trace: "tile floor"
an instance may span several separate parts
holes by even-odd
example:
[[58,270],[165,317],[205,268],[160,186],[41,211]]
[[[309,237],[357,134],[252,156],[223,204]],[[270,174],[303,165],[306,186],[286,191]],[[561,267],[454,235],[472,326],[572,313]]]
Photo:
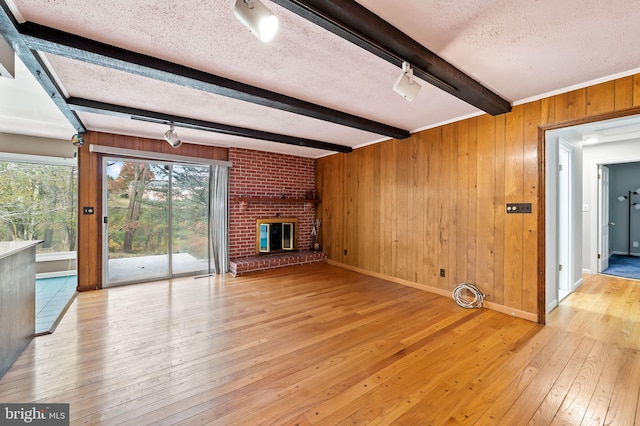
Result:
[[36,279],[36,335],[46,334],[51,333],[57,324],[58,319],[75,296],[78,276],[74,275],[67,276]]

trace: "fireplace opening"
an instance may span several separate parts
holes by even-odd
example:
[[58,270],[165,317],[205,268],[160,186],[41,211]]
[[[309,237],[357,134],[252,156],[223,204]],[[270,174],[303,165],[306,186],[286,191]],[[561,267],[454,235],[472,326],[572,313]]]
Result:
[[296,250],[296,237],[298,220],[295,218],[274,218],[272,219],[261,219],[257,220],[256,231],[256,253],[261,254],[274,253],[286,251],[292,251]]

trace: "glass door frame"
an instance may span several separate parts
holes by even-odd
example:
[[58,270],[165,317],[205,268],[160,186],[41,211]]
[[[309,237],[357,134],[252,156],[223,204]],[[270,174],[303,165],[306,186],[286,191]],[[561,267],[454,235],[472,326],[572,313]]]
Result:
[[[211,233],[211,224],[210,215],[212,199],[209,195],[207,204],[207,265],[205,269],[177,274],[173,272],[173,194],[173,165],[207,167],[210,175],[212,172],[212,166],[206,163],[180,162],[166,160],[122,157],[114,156],[104,156],[101,163],[102,179],[102,252],[102,281],[105,288],[137,283],[175,278],[183,276],[188,276],[211,273],[211,241],[209,237]],[[170,171],[167,190],[167,214],[168,242],[167,246],[168,268],[166,275],[156,275],[145,278],[136,278],[125,281],[109,282],[109,268],[108,199],[108,175],[106,171],[109,162],[123,162],[150,163],[156,165],[168,166]]]

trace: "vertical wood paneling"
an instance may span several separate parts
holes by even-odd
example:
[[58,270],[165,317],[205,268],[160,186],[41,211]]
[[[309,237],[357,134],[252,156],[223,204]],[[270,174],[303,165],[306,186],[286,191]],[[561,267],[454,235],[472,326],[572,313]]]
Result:
[[473,118],[469,120],[469,175],[469,217],[467,263],[467,281],[477,283],[476,262],[477,226],[476,213],[477,215],[477,144],[478,140],[477,127],[477,118]]
[[523,201],[532,203],[532,213],[523,215],[523,279],[522,283],[523,293],[523,310],[534,313],[537,305],[538,259],[538,216],[533,212],[537,212],[539,200],[538,193],[539,160],[538,155],[538,125],[541,121],[542,107],[541,100],[524,105],[524,142],[523,147],[524,195]]
[[450,178],[449,182],[451,195],[450,204],[451,225],[449,231],[449,240],[450,244],[449,251],[449,290],[453,290],[460,282],[456,278],[457,264],[459,260],[457,242],[457,236],[459,223],[460,219],[458,215],[459,192],[458,171],[458,124],[449,124],[451,130],[450,135]]
[[390,261],[393,257],[393,249],[394,245],[393,241],[394,235],[393,223],[396,211],[395,198],[396,185],[395,184],[395,175],[394,144],[390,143],[385,143],[381,148],[381,185],[382,189],[381,194],[381,199],[383,203],[381,207],[381,212],[383,223],[381,231],[382,238],[380,258],[381,265],[380,272],[386,275],[393,275],[394,262]]
[[368,239],[370,247],[364,252],[371,264],[370,270],[380,273],[382,259],[375,254],[381,251],[382,244],[380,236],[384,225],[381,219],[382,198],[381,195],[382,191],[381,186],[381,144],[376,144],[371,147],[371,164],[373,181],[371,191],[371,219],[364,225],[367,227]]
[[583,118],[586,114],[586,89],[580,89],[574,91],[561,94],[555,96],[555,121],[560,122],[574,119]]
[[426,139],[428,158],[428,163],[427,167],[428,171],[427,184],[428,192],[425,219],[426,223],[425,242],[426,247],[425,254],[427,259],[425,275],[428,277],[427,284],[433,287],[437,287],[439,278],[438,272],[439,268],[439,206],[438,202],[439,186],[439,171],[440,167],[439,156],[439,151],[441,143],[441,128],[426,131]]
[[500,304],[504,304],[504,271],[505,249],[505,218],[506,214],[505,191],[505,115],[495,117],[495,158],[494,162],[495,172],[495,194],[494,217],[494,249],[493,264],[494,280],[492,288],[489,288],[489,295],[488,300]]
[[344,157],[344,163],[345,201],[345,222],[343,226],[346,231],[344,241],[344,248],[347,252],[344,258],[345,263],[351,266],[356,266],[357,262],[357,227],[358,209],[357,200],[359,195],[358,190],[357,174],[358,170],[358,161],[361,155],[348,155]]
[[375,269],[375,265],[370,256],[367,256],[368,246],[372,246],[374,237],[372,224],[375,199],[373,198],[375,181],[374,160],[373,156],[374,154],[373,146],[367,146],[360,151],[357,173],[357,181],[358,185],[357,200],[356,204],[358,213],[355,219],[354,224],[357,239],[356,243],[355,260],[358,267],[370,270]]
[[427,185],[427,175],[428,171],[427,164],[426,145],[423,140],[423,133],[413,135],[412,139],[413,153],[415,166],[412,171],[414,175],[412,189],[414,203],[414,208],[413,217],[411,221],[412,227],[412,256],[413,260],[412,271],[412,281],[419,283],[425,283],[425,278],[424,274],[425,266],[425,241],[424,237],[425,231],[426,201]]
[[483,115],[478,118],[477,168],[477,235],[478,241],[476,249],[476,268],[477,274],[476,283],[483,292],[491,294],[494,278],[493,269],[494,265],[493,260],[494,239],[495,189],[495,120],[493,116]]
[[[379,248],[375,248],[375,239],[369,239],[357,249],[367,251],[361,262],[372,271],[446,290],[461,282],[475,282],[490,294],[490,302],[531,313],[539,313],[539,276],[543,273],[544,217],[538,214],[544,206],[543,148],[539,140],[540,126],[602,115],[640,105],[640,74],[514,107],[512,112],[495,117],[480,116],[414,134],[407,140],[382,142],[377,150],[363,149],[344,156],[344,181],[323,185],[328,191],[342,193],[349,199],[351,191],[361,192],[354,203],[369,209],[377,208],[367,198],[380,198],[379,213],[365,214],[363,221],[381,222],[370,226],[379,229]],[[335,238],[354,239],[351,216],[356,205],[342,207],[342,215],[349,218]],[[506,202],[531,202],[533,214],[506,214]],[[373,185],[353,186],[348,176],[350,170],[361,174],[360,178],[373,180]],[[318,160],[319,169],[333,167],[328,157]],[[367,167],[379,168],[379,175],[366,171]],[[446,279],[439,277],[439,268],[446,268]],[[377,264],[367,263],[371,257],[379,260]],[[340,261],[340,257],[328,253],[329,258]],[[328,179],[326,172],[318,179]]]
[[323,161],[324,167],[320,168],[316,167],[316,189],[320,202],[318,212],[318,216],[321,221],[319,236],[319,240],[323,250],[329,258],[336,259],[342,261],[343,240],[344,202],[343,173],[344,155],[340,154],[324,158]]
[[467,268],[468,262],[469,217],[469,195],[471,191],[469,184],[469,122],[467,120],[457,123],[458,140],[457,147],[457,173],[458,171],[457,194],[458,199],[456,211],[457,223],[455,236],[456,242],[456,254],[457,258],[455,280],[456,283],[468,282]]
[[[444,269],[450,273],[449,268],[449,229],[451,225],[450,217],[451,213],[450,204],[451,189],[449,185],[449,181],[450,155],[449,157],[450,130],[450,126],[443,126],[441,141],[439,147],[439,156],[440,160],[439,164],[438,197],[438,237],[439,241],[438,260],[439,258],[438,268]],[[438,287],[447,290],[449,287],[447,277],[438,279]]]
[[614,81],[614,103],[615,101],[614,108],[616,111],[625,109],[633,107],[633,76],[621,78]]
[[606,82],[586,88],[586,115],[592,115],[601,114],[615,109],[615,82],[613,81]]
[[640,106],[640,74],[637,74],[633,76],[633,106]]
[[410,239],[409,225],[408,221],[412,213],[412,204],[409,191],[409,179],[413,176],[410,156],[411,150],[410,146],[412,138],[407,139],[409,140],[393,141],[397,148],[397,179],[396,183],[397,191],[397,206],[405,206],[396,210],[396,272],[398,277],[404,279],[409,279],[410,248],[409,237]]
[[[517,106],[506,116],[505,139],[505,197],[506,203],[523,202],[524,195],[523,184],[523,106]],[[523,214],[507,214],[505,218],[505,248],[507,248],[505,252],[504,277],[504,301],[506,305],[520,309],[522,308],[522,284],[523,272],[522,268],[523,256]]]

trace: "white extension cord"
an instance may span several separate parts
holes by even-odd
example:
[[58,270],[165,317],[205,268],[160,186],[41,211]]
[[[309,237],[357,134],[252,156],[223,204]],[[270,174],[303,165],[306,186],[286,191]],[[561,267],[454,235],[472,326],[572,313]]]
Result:
[[[483,304],[484,298],[486,295],[482,293],[478,287],[474,284],[470,283],[461,283],[453,290],[452,295],[455,302],[460,306],[467,309],[476,308],[481,308]],[[473,297],[472,299],[468,297],[469,292]]]

